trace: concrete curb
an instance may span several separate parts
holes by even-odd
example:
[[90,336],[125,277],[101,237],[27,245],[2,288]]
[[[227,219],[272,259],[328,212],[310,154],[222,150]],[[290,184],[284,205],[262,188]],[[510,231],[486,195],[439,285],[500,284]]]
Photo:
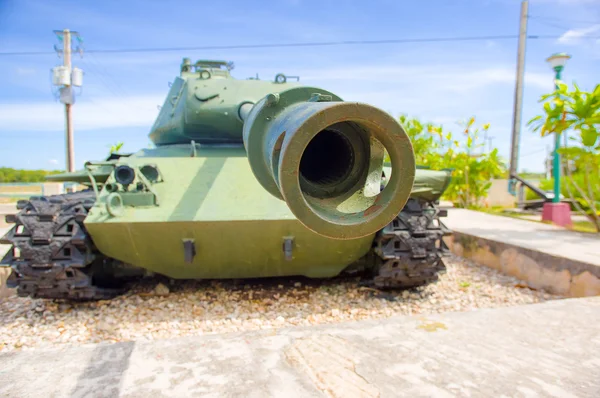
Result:
[[[10,289],[6,287],[6,281],[11,273],[11,269],[6,267],[0,267],[0,298],[10,297],[11,296],[16,295],[16,289]],[[7,251],[11,247],[8,245],[0,245],[0,260],[2,259]],[[0,237],[4,236],[4,234],[9,231],[9,227],[4,227],[0,223]],[[4,218],[4,214],[0,213],[0,217],[3,221]]]
[[445,238],[446,243],[453,253],[517,278],[526,282],[530,288],[541,289],[566,297],[583,297],[600,295],[600,266],[576,260],[569,259],[503,242],[496,241],[457,231],[453,231],[453,235]]
[[[10,289],[6,286],[6,282],[11,272],[12,271],[8,268],[0,268],[0,298],[3,298],[13,296],[16,294],[16,289]],[[1,253],[0,252],[0,257],[2,257]]]

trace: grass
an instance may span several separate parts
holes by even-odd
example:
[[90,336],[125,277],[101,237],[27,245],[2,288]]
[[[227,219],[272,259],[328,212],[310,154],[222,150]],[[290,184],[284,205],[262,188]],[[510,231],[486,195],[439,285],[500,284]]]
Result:
[[22,198],[14,197],[0,197],[0,204],[12,204],[18,202],[19,198],[20,199]]
[[581,232],[594,233],[598,233],[592,223],[588,221],[573,221],[573,228],[571,229]]

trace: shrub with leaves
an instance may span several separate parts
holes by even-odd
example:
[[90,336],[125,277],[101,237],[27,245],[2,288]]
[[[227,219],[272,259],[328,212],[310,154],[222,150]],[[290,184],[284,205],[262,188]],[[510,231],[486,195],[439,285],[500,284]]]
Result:
[[462,133],[466,136],[464,140],[455,139],[452,132],[444,130],[442,126],[437,126],[431,123],[423,124],[419,120],[402,115],[400,121],[410,138],[414,149],[417,165],[424,166],[434,169],[453,169],[453,180],[442,198],[452,201],[457,207],[481,207],[487,195],[492,179],[503,177],[506,173],[505,165],[498,155],[498,150],[494,149],[487,153],[483,149],[485,144],[481,139],[481,133],[487,131],[490,127],[488,123],[480,127],[475,126],[475,117],[470,118],[463,126]]
[[111,154],[115,153],[114,154],[118,153],[120,149],[121,149],[124,144],[123,142],[118,142],[110,147],[110,152]]
[[567,85],[561,82],[557,82],[557,89],[552,93],[544,95],[539,99],[543,104],[544,113],[531,119],[528,124],[533,126],[533,130],[541,132],[541,136],[558,135],[559,139],[561,134],[574,133],[569,139],[571,145],[559,149],[564,177],[564,187],[569,198],[573,200],[575,206],[579,211],[584,212],[600,233],[600,132],[600,84],[591,92],[582,91],[577,85],[573,84],[574,89],[570,91]]
[[52,171],[44,170],[27,170],[15,169],[4,167],[0,167],[0,183],[27,182],[25,183],[36,182],[44,182],[47,175],[62,173],[62,171],[56,170]]

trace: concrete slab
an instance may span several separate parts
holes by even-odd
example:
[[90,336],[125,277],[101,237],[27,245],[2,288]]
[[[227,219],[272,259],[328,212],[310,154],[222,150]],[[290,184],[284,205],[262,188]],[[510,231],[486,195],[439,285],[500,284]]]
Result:
[[562,300],[533,305],[460,313],[450,313],[421,317],[398,317],[382,320],[246,333],[206,336],[165,340],[96,345],[44,351],[38,350],[0,354],[0,397],[87,397],[91,396],[152,397],[181,396],[308,397],[312,396],[351,397],[491,396],[496,397],[600,397],[600,382],[598,378],[600,343],[600,297]]
[[528,282],[532,287],[546,289],[556,294],[575,297],[587,296],[600,294],[600,236],[570,231],[551,225],[468,210],[452,208],[448,210],[448,216],[444,223],[453,230],[454,236],[448,239],[451,249],[458,255],[470,258],[480,263],[497,269]]
[[548,224],[517,219],[470,210],[453,208],[449,209],[446,224],[454,231],[467,233],[484,238],[503,242],[543,252],[557,256],[564,257],[600,266],[600,236],[566,230],[562,228]]
[[[8,289],[6,286],[6,281],[10,273],[10,268],[0,267],[0,298],[16,294],[15,293],[14,289]],[[0,244],[0,260],[2,259],[10,247],[10,245],[4,245]],[[0,227],[0,237],[4,236],[4,235],[11,227]]]
[[0,203],[0,215],[11,214],[15,214],[17,211],[16,206],[16,202],[14,203]]
[[[0,256],[1,258],[10,247],[10,245],[4,245],[0,244]],[[4,236],[9,230],[12,227],[0,227],[0,237]]]
[[[542,220],[542,215],[540,214],[526,214],[514,212],[517,214],[522,218],[525,219],[538,222]],[[572,212],[571,218],[573,222],[577,221],[581,222],[586,221],[589,219],[585,216],[580,214],[573,214]]]

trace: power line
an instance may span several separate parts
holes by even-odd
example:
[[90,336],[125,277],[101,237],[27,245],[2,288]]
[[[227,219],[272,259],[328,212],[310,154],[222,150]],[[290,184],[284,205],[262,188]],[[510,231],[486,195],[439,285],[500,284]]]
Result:
[[529,16],[529,18],[533,18],[539,23],[546,26],[558,29],[568,31],[566,30],[572,29],[565,26],[559,25],[553,22],[547,22],[546,20],[542,19],[534,18],[533,16]]
[[573,20],[557,18],[547,17],[542,16],[528,15],[528,17],[534,19],[550,21],[562,23],[570,23],[591,24],[600,24],[600,21],[595,21]]
[[[446,42],[475,41],[500,40],[517,39],[519,35],[498,35],[494,36],[476,36],[454,37],[423,38],[405,39],[360,40],[319,42],[282,43],[266,44],[232,45],[212,46],[184,47],[131,48],[113,49],[86,50],[87,53],[131,53],[179,51],[177,52],[204,50],[250,49],[259,48],[311,47],[322,46],[357,45],[392,44],[421,43]],[[54,54],[53,52],[41,51],[25,51],[23,52],[0,52],[0,56],[22,56]],[[527,39],[557,39],[561,36],[547,35],[528,35]]]
[[[95,60],[93,54],[88,58],[89,62],[84,59],[82,61],[95,72],[98,77],[109,91],[110,91],[116,96],[121,96],[125,97],[126,95],[121,85],[116,82],[109,74],[103,66]],[[116,91],[112,89],[115,87]]]
[[543,149],[540,149],[524,154],[520,156],[521,158],[526,157],[543,152],[547,150],[546,148],[541,148]]

